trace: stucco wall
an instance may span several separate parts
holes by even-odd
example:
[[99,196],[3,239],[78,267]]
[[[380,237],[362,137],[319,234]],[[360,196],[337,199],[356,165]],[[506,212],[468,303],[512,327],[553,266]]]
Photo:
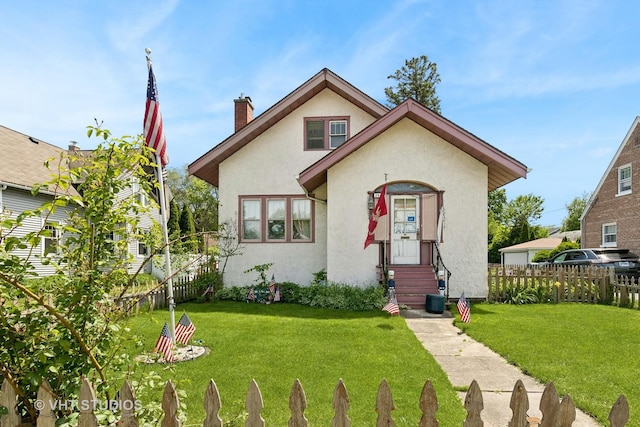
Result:
[[[371,116],[329,90],[324,90],[223,162],[219,170],[219,190],[220,198],[219,217],[221,223],[231,220],[238,224],[239,195],[305,195],[295,177],[310,165],[326,155],[328,151],[304,151],[304,117],[350,116],[350,135],[354,135],[375,120]],[[290,281],[303,285],[308,284],[313,278],[312,274],[326,267],[326,204],[315,202],[315,243],[243,243],[242,255],[229,258],[224,274],[225,285],[248,285],[258,276],[254,273],[244,274],[247,270],[258,264],[273,263],[269,273],[275,275],[277,282]],[[316,197],[326,198],[326,190],[322,187],[315,191]]]
[[330,225],[327,240],[327,270],[329,279],[338,282],[366,285],[376,282],[377,249],[374,245],[362,250],[368,224],[367,207],[367,192],[383,184],[387,173],[387,182],[404,181],[414,181],[424,183],[444,192],[444,242],[440,245],[445,263],[452,273],[450,281],[450,296],[456,298],[464,291],[467,298],[485,297],[487,293],[486,255],[487,247],[487,167],[440,138],[408,119],[404,119],[330,169],[328,173],[328,187],[329,201],[327,209],[327,220]]

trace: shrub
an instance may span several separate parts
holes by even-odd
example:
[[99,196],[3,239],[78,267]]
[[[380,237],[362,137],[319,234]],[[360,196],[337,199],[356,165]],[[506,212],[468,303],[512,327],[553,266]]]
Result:
[[[378,310],[387,302],[384,296],[384,289],[378,285],[361,288],[338,283],[318,284],[303,287],[291,282],[279,283],[282,302],[292,303],[314,307],[329,308],[356,311]],[[252,287],[257,295],[268,295],[268,288],[258,286],[246,287],[227,287],[220,289],[216,295],[217,298],[222,300],[245,301]]]

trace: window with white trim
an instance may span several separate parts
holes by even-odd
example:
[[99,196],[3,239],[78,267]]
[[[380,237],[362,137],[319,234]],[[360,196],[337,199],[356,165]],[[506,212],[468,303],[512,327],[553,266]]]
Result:
[[148,202],[148,198],[146,193],[142,189],[139,180],[140,179],[136,177],[132,177],[132,183],[131,185],[133,194],[136,196],[139,202],[141,206],[147,206]]
[[617,195],[621,195],[628,194],[632,192],[631,182],[632,178],[632,169],[631,164],[627,164],[622,166],[618,168],[618,191]]
[[335,149],[344,143],[348,137],[349,124],[348,117],[329,117],[325,118],[305,118],[305,150],[324,150]]
[[242,201],[242,212],[241,214],[242,232],[241,236],[244,241],[261,241],[261,206],[262,204],[260,199],[248,199]]
[[602,246],[606,247],[609,246],[617,246],[617,227],[616,223],[609,223],[607,224],[603,224],[602,229]]
[[60,254],[59,242],[60,234],[60,225],[55,222],[48,222],[43,226],[42,239],[42,255],[45,256],[52,255],[56,255]]
[[240,229],[240,235],[241,241],[249,243],[254,242],[313,242],[313,203],[304,196],[241,196]]

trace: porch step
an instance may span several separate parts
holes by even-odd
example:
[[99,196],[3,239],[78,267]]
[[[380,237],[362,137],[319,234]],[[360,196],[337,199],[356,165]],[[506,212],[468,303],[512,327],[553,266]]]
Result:
[[396,296],[398,303],[410,307],[411,309],[422,310],[426,310],[426,296],[429,294],[438,294],[438,281],[433,267],[429,265],[389,265],[387,270],[394,270],[394,275],[396,292]]

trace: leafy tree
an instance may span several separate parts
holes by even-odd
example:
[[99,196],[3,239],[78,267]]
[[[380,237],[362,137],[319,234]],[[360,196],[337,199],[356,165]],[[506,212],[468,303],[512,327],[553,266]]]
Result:
[[198,241],[195,228],[194,219],[191,213],[189,206],[183,205],[179,221],[180,233],[183,249],[188,252],[196,252],[198,248]]
[[217,189],[204,181],[188,174],[186,167],[181,169],[175,168],[167,168],[167,183],[178,205],[190,207],[193,218],[196,232],[202,234],[218,231],[218,200]]
[[180,222],[181,210],[174,198],[170,200],[169,206],[170,214],[167,223],[167,230],[170,242],[173,242],[171,248],[174,252],[179,252],[180,244],[179,238],[181,237]]
[[565,206],[567,210],[567,215],[564,219],[562,224],[561,231],[572,231],[581,229],[580,218],[588,202],[590,197],[590,193],[584,192],[581,196],[575,197],[569,204]]
[[388,77],[397,81],[397,87],[388,87],[384,89],[387,101],[389,107],[397,106],[407,99],[412,98],[439,114],[440,112],[440,101],[436,93],[436,85],[441,81],[437,69],[437,64],[430,61],[426,55],[406,60],[404,66]]
[[489,237],[488,258],[489,262],[496,263],[500,262],[500,256],[499,249],[531,240],[547,236],[549,231],[541,226],[532,224],[541,217],[544,200],[538,196],[531,194],[518,196],[514,199],[506,202],[506,192],[502,190],[497,190],[489,193]]
[[[4,344],[0,348],[0,374],[9,381],[19,396],[18,407],[22,414],[36,415],[35,401],[38,384],[45,377],[59,401],[73,400],[78,397],[81,376],[95,378],[98,392],[108,398],[112,383],[108,381],[107,372],[119,372],[129,363],[121,349],[128,333],[121,320],[124,314],[116,289],[123,285],[130,285],[135,278],[128,275],[128,268],[132,259],[126,248],[131,241],[147,239],[146,233],[138,231],[138,220],[149,212],[150,207],[143,205],[138,197],[120,197],[131,183],[130,177],[137,179],[142,190],[149,193],[151,185],[144,170],[149,165],[150,151],[139,138],[111,139],[108,131],[90,127],[87,134],[103,138],[103,142],[89,155],[63,153],[52,168],[52,180],[35,186],[32,191],[35,196],[42,187],[54,193],[51,199],[36,209],[19,213],[5,212],[0,215],[0,333]],[[44,228],[25,233],[24,224],[44,223],[59,209],[69,209],[59,231],[62,236],[56,243],[60,255],[45,256],[40,260],[53,266],[56,272],[52,281],[35,280],[37,273],[32,262],[43,236],[50,236],[51,230]],[[15,249],[21,249],[27,256],[17,256]],[[75,185],[79,194],[67,191]]]

